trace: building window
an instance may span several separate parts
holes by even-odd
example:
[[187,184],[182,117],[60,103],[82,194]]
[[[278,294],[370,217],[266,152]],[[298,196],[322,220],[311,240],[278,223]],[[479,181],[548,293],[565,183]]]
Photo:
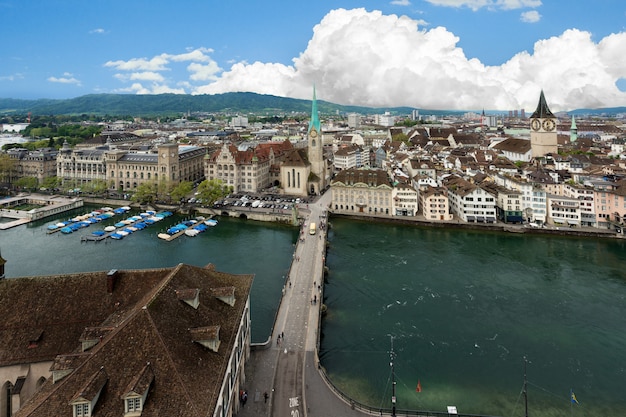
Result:
[[90,409],[90,404],[88,403],[80,403],[74,405],[74,416],[77,417],[87,417],[91,416]]
[[141,411],[142,409],[142,404],[141,397],[137,397],[135,398],[128,398],[126,401],[126,413],[137,412]]

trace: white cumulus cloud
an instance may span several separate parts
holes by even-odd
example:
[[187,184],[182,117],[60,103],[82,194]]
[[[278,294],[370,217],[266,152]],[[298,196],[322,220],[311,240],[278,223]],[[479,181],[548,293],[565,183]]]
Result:
[[535,8],[541,6],[541,0],[426,0],[427,2],[437,6],[442,6],[460,8],[469,8],[473,10],[478,10],[482,8],[507,10],[523,8]]
[[408,0],[392,0],[390,4],[394,5],[403,6],[407,6],[411,5],[410,1]]
[[65,72],[62,77],[56,77],[52,76],[47,79],[47,81],[55,83],[68,84],[74,84],[80,86],[81,82],[72,75],[71,73]]
[[533,10],[531,11],[523,12],[521,15],[521,21],[528,23],[534,23],[538,22],[541,18],[541,16],[538,11]]
[[[626,33],[613,34],[595,43],[588,32],[573,29],[553,38],[537,41],[532,52],[522,51],[500,66],[486,66],[478,59],[468,58],[458,44],[460,38],[442,26],[423,31],[417,21],[405,16],[385,15],[378,11],[337,9],[329,12],[315,28],[306,50],[289,65],[274,63],[238,63],[220,74],[217,80],[194,89],[192,93],[218,93],[236,91],[245,91],[310,99],[313,83],[317,87],[318,98],[342,104],[374,106],[409,106],[430,109],[530,109],[535,108],[540,90],[544,89],[551,108],[555,110],[585,107],[604,107],[622,105],[626,100],[626,94],[617,88],[616,82],[626,76],[623,52],[626,48]],[[529,2],[499,1],[510,5]]]

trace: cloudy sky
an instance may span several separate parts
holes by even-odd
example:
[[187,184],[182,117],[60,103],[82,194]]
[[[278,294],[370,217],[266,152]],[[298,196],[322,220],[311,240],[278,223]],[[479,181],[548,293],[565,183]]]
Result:
[[542,88],[553,111],[626,105],[626,3],[622,0],[323,0],[308,1],[284,0],[179,0],[0,0],[0,98],[68,98],[97,93],[156,94],[160,93],[203,94],[243,91],[309,99],[315,83],[318,98],[336,103],[383,107],[408,106],[424,109],[499,110],[534,109]]

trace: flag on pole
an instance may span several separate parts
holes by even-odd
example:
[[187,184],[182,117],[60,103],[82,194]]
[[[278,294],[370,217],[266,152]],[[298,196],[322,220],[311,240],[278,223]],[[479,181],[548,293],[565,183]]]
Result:
[[570,390],[570,399],[572,404],[578,404],[578,402],[574,393],[573,390]]
[[417,392],[421,392],[422,390],[421,384],[419,379],[417,384],[416,391]]

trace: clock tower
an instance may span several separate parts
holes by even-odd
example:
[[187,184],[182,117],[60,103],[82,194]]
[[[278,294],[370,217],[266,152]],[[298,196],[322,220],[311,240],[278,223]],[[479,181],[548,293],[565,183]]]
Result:
[[323,154],[323,144],[321,128],[321,124],[319,118],[317,106],[315,87],[314,86],[312,103],[311,118],[307,132],[308,142],[308,158],[311,165],[311,174],[314,174],[313,180],[317,183],[317,189],[313,190],[316,194],[319,194],[325,186],[325,166]]
[[537,108],[530,118],[531,140],[531,150],[533,158],[542,157],[548,154],[552,154],[556,155],[558,153],[557,138],[557,119],[548,107],[542,89]]

